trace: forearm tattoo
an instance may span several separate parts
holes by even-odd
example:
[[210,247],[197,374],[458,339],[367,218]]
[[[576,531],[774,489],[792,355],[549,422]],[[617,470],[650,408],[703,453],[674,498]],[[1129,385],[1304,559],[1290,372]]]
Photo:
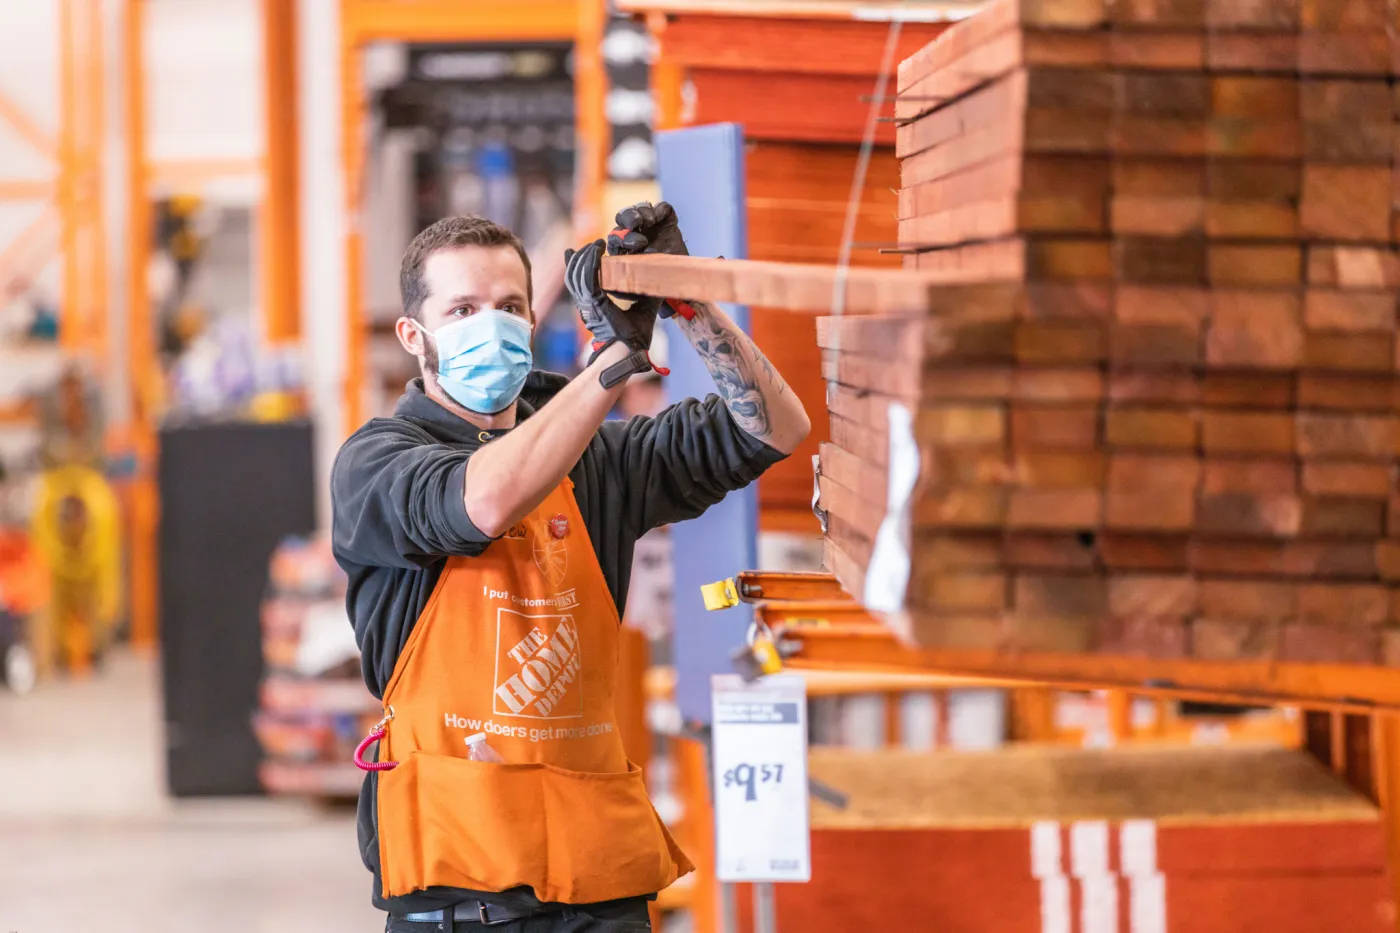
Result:
[[770,362],[758,351],[749,338],[722,316],[705,306],[685,326],[691,342],[715,381],[716,388],[737,424],[751,436],[762,439],[772,435],[772,423],[764,389],[778,387],[780,391],[784,384],[777,376]]

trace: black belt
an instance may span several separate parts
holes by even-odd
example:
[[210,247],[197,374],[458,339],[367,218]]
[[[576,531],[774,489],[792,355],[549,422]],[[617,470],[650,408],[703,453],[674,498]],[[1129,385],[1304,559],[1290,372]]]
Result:
[[[557,912],[558,908],[542,905],[530,908],[518,908],[476,901],[464,901],[451,907],[451,919],[455,922],[469,922],[478,923],[484,926],[493,926],[533,916]],[[417,923],[435,923],[442,924],[446,922],[445,909],[430,911],[414,912],[397,917],[395,919]]]

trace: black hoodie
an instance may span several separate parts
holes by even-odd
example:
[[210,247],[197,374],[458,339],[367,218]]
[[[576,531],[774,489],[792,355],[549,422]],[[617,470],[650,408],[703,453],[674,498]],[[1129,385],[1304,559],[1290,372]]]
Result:
[[[481,554],[492,540],[475,527],[464,509],[463,486],[467,461],[478,447],[510,429],[482,431],[427,397],[418,379],[410,382],[391,417],[371,419],[345,442],[338,454],[331,474],[333,554],[349,576],[347,608],[362,656],[363,677],[374,696],[381,697],[402,649],[449,556]],[[604,422],[570,472],[577,502],[608,587],[621,614],[626,598],[635,539],[656,526],[696,517],[729,492],[744,487],[785,456],[737,427],[719,396],[678,401],[656,416]],[[368,774],[361,791],[358,826],[362,859],[374,874],[374,905],[396,914],[437,909],[471,897],[518,906],[535,902],[529,890],[483,895],[447,887],[384,900],[379,877],[374,774]],[[521,395],[517,418],[525,419],[568,383],[561,375],[532,371]]]

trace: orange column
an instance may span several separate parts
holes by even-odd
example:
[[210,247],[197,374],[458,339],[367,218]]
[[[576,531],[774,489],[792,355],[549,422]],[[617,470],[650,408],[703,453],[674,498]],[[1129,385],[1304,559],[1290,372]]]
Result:
[[601,48],[607,12],[605,0],[578,0],[578,22],[574,46],[574,65],[577,153],[574,216],[576,233],[582,237],[591,238],[599,233],[604,222],[602,206],[610,131],[605,112],[607,81]]
[[[363,133],[365,100],[361,81],[359,46],[351,37],[343,41],[341,53],[342,139],[346,209],[345,271],[346,275],[346,353],[343,389],[344,434],[348,435],[358,428],[365,419],[362,385],[366,377],[366,348],[368,323],[363,305],[363,239],[361,227],[364,146]],[[346,7],[342,5],[342,17],[346,16]]]
[[103,0],[86,0],[87,38],[85,59],[86,117],[87,136],[84,142],[82,159],[84,194],[82,205],[87,246],[83,272],[87,287],[88,303],[87,319],[91,330],[91,343],[96,361],[101,369],[106,370],[110,311],[109,304],[104,190],[101,153],[104,144],[106,83],[103,35]]
[[262,314],[265,340],[273,343],[297,340],[300,336],[299,295],[299,213],[295,6],[294,0],[262,0],[264,65],[265,181],[260,217]]
[[[1400,713],[1385,711],[1371,715],[1371,736],[1373,748],[1373,778],[1387,838],[1389,875],[1395,904],[1400,904]],[[1395,911],[1395,928],[1400,931],[1400,911]]]
[[1120,744],[1132,738],[1133,734],[1132,713],[1132,697],[1125,691],[1116,689],[1107,691],[1106,701],[1107,705],[1109,729],[1115,744]]
[[101,153],[105,98],[100,0],[61,0],[59,7],[60,91],[60,128],[57,190],[61,222],[63,300],[60,324],[61,345],[69,352],[85,351],[99,364],[105,363],[106,321],[106,257],[101,174]]
[[153,476],[156,445],[152,410],[160,376],[155,351],[155,338],[146,279],[152,233],[149,195],[146,186],[146,172],[143,37],[143,0],[124,0],[122,50],[125,89],[125,131],[127,186],[127,361],[131,390],[132,445],[137,459],[137,475],[132,485],[128,531],[130,587],[131,640],[135,647],[151,647],[157,638],[157,580],[156,547],[158,500]]
[[77,142],[79,129],[78,94],[75,77],[75,30],[73,0],[59,0],[60,98],[60,125],[58,161],[58,196],[61,220],[62,294],[60,325],[61,345],[70,353],[82,344],[81,298],[81,277],[79,265],[78,178]]
[[683,116],[683,91],[684,75],[682,67],[666,54],[665,35],[666,17],[662,14],[653,14],[648,17],[648,29],[657,47],[657,55],[651,71],[652,90],[654,105],[654,128],[659,131],[681,127]]

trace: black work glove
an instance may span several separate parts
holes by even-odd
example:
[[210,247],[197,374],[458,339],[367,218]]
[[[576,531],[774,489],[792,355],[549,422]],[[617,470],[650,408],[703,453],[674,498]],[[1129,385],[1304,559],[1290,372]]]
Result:
[[[662,201],[654,205],[649,202],[640,202],[622,210],[615,217],[616,227],[607,239],[608,254],[613,255],[647,253],[658,253],[686,256],[688,251],[679,227],[675,211],[668,202]],[[694,309],[686,302],[676,299],[668,299],[660,304],[657,312],[663,319],[679,312],[687,321],[694,316]],[[624,293],[618,293],[623,297],[633,297]]]
[[653,206],[650,202],[641,202],[619,211],[615,218],[616,228],[608,238],[608,254],[662,253],[674,255],[688,255],[688,250],[681,234],[674,209],[668,202],[662,201]]
[[[600,268],[605,245],[601,238],[576,250],[565,250],[566,270],[565,283],[572,297],[583,324],[592,335],[592,353],[589,364],[607,347],[620,341],[631,351],[626,358],[607,368],[599,377],[604,388],[610,388],[635,373],[645,373],[653,369],[649,354],[657,312],[657,300],[634,303],[628,310],[618,306],[600,286]],[[657,368],[657,372],[665,375],[670,371]]]

